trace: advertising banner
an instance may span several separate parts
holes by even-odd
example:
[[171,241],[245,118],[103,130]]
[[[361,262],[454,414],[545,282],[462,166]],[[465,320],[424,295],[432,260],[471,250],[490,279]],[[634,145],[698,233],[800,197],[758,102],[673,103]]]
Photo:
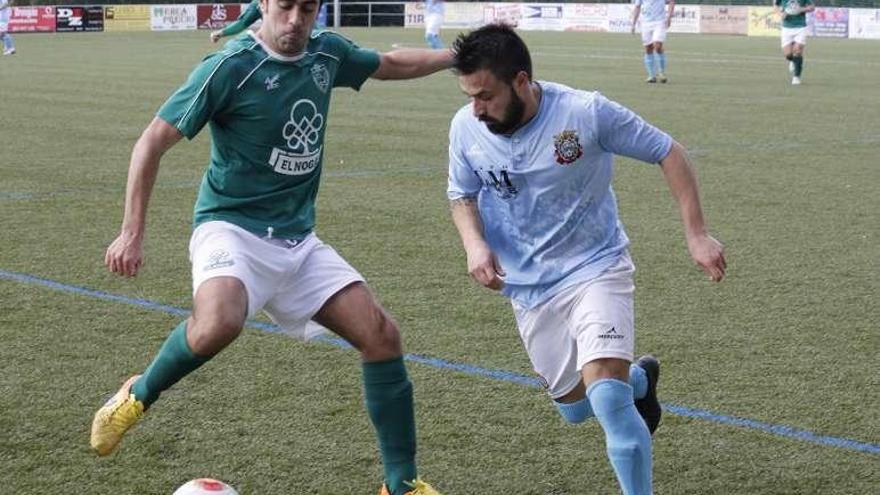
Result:
[[483,6],[483,13],[484,23],[504,23],[513,26],[518,26],[522,15],[520,5],[516,3],[493,3]]
[[57,6],[55,10],[56,16],[56,32],[81,32],[86,31],[90,32],[99,31],[103,31],[104,14],[102,6],[65,6]]
[[702,5],[700,8],[700,32],[712,34],[731,34],[744,35],[748,34],[749,18],[748,6],[718,6]]
[[241,4],[199,4],[197,7],[197,29],[217,30],[225,27],[235,21],[241,14]]
[[880,39],[880,9],[849,9],[849,38],[875,39]]
[[9,23],[9,31],[14,33],[19,32],[55,32],[56,18],[55,7],[49,6],[35,6],[33,7],[12,7],[11,15]]
[[671,25],[668,32],[675,33],[700,33],[700,7],[697,5],[676,5],[674,9]]
[[624,33],[630,33],[632,26],[633,7],[628,4],[608,4],[608,20],[609,32]]
[[813,14],[814,32],[816,36],[823,37],[829,37],[844,38],[848,37],[849,17],[847,8],[837,8],[817,7]]
[[779,17],[775,12],[773,7],[757,6],[748,6],[749,12],[748,36],[774,36],[779,37],[781,34],[781,21]]
[[565,29],[563,14],[564,10],[562,4],[535,4],[529,3],[520,5],[521,15],[518,26],[522,30],[555,31],[561,31]]
[[421,2],[408,2],[404,4],[404,27],[409,28],[424,28],[424,16],[425,4]]
[[197,26],[197,12],[196,5],[151,5],[151,17],[150,24],[151,30],[157,31],[195,30]]
[[466,2],[446,2],[443,28],[474,28],[483,25],[483,7],[480,3]]
[[604,4],[565,4],[563,13],[564,19],[565,29],[569,31],[602,32],[607,32],[609,29],[608,5]]
[[[473,28],[481,26],[484,22],[483,15],[483,5],[472,2],[446,2],[444,20],[442,27],[449,29]],[[407,2],[405,5],[405,15],[404,26],[408,28],[424,28],[425,3],[421,2]]]
[[122,31],[150,31],[150,5],[114,5],[104,7],[104,30],[113,32]]

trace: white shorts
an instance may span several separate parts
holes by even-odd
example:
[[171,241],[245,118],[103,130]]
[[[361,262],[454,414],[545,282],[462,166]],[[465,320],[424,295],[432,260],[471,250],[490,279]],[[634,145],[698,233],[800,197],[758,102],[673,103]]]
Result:
[[641,33],[642,43],[646,46],[653,43],[658,42],[662,43],[666,41],[667,31],[667,25],[665,19],[664,21],[642,22],[641,25]]
[[808,29],[807,27],[795,28],[787,28],[783,27],[781,33],[781,46],[785,47],[794,42],[800,45],[805,45],[806,43]]
[[555,399],[567,394],[582,381],[581,371],[586,363],[603,358],[617,358],[632,362],[634,351],[634,321],[633,298],[634,289],[633,276],[635,269],[629,254],[624,254],[616,264],[596,279],[567,288],[532,310],[527,310],[513,302],[514,311],[523,343],[534,368],[550,396]]
[[444,19],[444,14],[431,13],[425,15],[425,26],[426,34],[435,34],[439,35]]
[[363,277],[332,248],[324,243],[313,233],[292,247],[284,247],[255,235],[236,225],[222,221],[211,221],[199,225],[192,234],[189,248],[192,267],[193,295],[204,281],[218,276],[230,276],[241,280],[247,290],[249,319],[262,309],[288,335],[307,340],[323,333],[327,330],[310,320],[332,296],[350,284],[364,281]]

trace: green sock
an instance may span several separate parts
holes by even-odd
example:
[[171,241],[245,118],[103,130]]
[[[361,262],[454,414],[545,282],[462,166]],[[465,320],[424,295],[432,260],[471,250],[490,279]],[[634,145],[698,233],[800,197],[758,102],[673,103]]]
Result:
[[169,388],[182,378],[209,360],[211,358],[194,355],[186,340],[186,320],[184,320],[168,336],[153,361],[142,375],[132,386],[132,391],[136,399],[144,403],[145,409],[158,399],[160,393]]
[[803,57],[801,56],[793,56],[792,59],[793,62],[795,67],[794,74],[796,77],[800,77],[802,71],[803,65]]
[[363,376],[367,411],[376,430],[385,473],[385,482],[390,492],[394,495],[404,494],[409,488],[403,482],[415,480],[417,474],[415,461],[416,441],[413,402],[413,387],[407,376],[403,358],[399,357],[388,361],[363,363]]

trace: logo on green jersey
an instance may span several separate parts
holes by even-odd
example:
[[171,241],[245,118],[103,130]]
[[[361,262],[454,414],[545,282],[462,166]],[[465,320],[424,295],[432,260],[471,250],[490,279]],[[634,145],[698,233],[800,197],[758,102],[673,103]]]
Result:
[[287,150],[274,148],[268,162],[276,172],[287,175],[302,175],[313,171],[320,164],[322,136],[322,132],[325,120],[323,116],[312,101],[307,99],[301,99],[292,106],[289,120],[282,130],[283,137],[287,142]]
[[317,63],[311,67],[311,74],[316,85],[325,94],[329,88],[330,80],[330,75],[326,66],[322,63]]

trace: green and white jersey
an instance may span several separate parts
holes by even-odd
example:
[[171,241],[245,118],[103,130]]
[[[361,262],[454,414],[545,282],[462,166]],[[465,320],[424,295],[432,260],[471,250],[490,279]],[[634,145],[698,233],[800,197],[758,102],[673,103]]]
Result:
[[774,5],[782,8],[783,14],[782,26],[785,28],[800,28],[807,26],[806,12],[795,15],[787,15],[787,12],[791,12],[798,8],[813,4],[812,0],[774,0]]
[[194,225],[214,220],[227,221],[262,236],[271,230],[276,237],[302,238],[312,231],[315,221],[315,204],[322,166],[323,148],[331,91],[335,87],[359,88],[378,67],[380,59],[377,52],[361,48],[340,35],[327,31],[314,31],[304,53],[295,57],[286,57],[271,51],[251,33],[233,40],[221,51],[207,56],[178,90],[160,108],[157,115],[191,139],[209,122],[212,139],[210,163],[202,180],[194,213]]
[[262,13],[260,9],[260,0],[252,0],[242,12],[237,20],[224,28],[220,33],[224,36],[231,36],[240,33],[262,18]]

